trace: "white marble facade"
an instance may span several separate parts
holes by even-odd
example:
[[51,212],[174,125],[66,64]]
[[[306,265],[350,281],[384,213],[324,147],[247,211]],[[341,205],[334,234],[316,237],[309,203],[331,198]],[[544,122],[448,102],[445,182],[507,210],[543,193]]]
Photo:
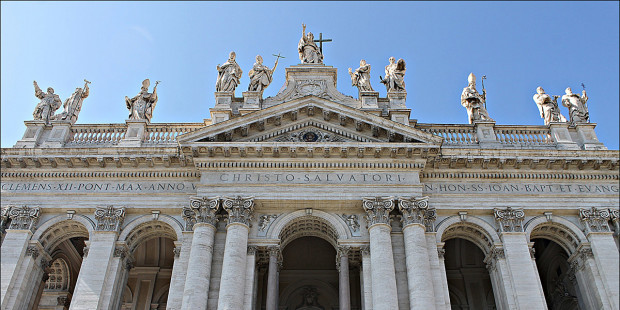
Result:
[[505,126],[488,120],[461,125],[412,123],[403,93],[381,98],[375,92],[360,92],[358,100],[339,93],[335,86],[336,70],[321,63],[286,67],[287,85],[275,97],[265,98],[248,91],[241,99],[218,91],[210,123],[159,124],[136,120],[114,125],[27,121],[25,137],[12,148],[2,148],[2,192],[1,309],[306,309],[619,309],[618,202],[618,151],[609,151],[596,139],[595,124],[552,123],[547,126]]

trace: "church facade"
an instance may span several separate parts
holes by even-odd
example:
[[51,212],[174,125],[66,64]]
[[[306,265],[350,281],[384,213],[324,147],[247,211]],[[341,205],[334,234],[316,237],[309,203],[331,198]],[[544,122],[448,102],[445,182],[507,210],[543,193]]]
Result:
[[[596,139],[595,125],[575,115],[575,122],[551,117],[547,126],[496,125],[484,108],[484,95],[475,90],[475,75],[461,97],[472,123],[459,125],[419,123],[410,119],[404,82],[405,61],[391,59],[382,82],[389,90],[385,99],[371,88],[364,62],[350,75],[360,90],[358,98],[343,95],[336,88],[337,69],[322,63],[323,57],[305,30],[299,48],[301,64],[286,68],[287,83],[275,97],[262,98],[262,90],[270,84],[273,71],[258,60],[251,72],[251,88],[240,97],[234,97],[240,71],[233,55],[220,68],[211,119],[201,123],[149,123],[157,100],[156,88],[151,93],[146,79],[138,96],[125,99],[131,118],[120,124],[75,124],[82,102],[88,95],[88,82],[69,102],[60,118],[53,115],[60,102],[37,89],[41,102],[24,135],[13,147],[1,149],[2,189],[1,309],[265,309],[269,310],[354,309],[619,309],[618,188],[618,151],[609,150]],[[572,97],[563,98],[573,118]],[[540,96],[541,116],[549,103]]]

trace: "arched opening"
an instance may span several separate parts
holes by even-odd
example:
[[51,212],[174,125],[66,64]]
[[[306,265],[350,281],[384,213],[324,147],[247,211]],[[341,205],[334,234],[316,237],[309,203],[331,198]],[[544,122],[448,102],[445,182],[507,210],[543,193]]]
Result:
[[582,308],[577,297],[577,291],[575,286],[570,279],[569,274],[570,266],[568,262],[568,253],[557,243],[551,240],[544,238],[532,239],[534,245],[536,264],[541,282],[547,306],[549,310],[574,310]]
[[460,238],[454,238],[446,241],[444,246],[445,252],[444,257],[447,280],[450,299],[451,309],[496,309],[496,307],[491,280],[484,261],[485,255],[479,246],[468,240]]
[[[305,215],[294,218],[281,227],[277,234],[280,240],[281,258],[277,286],[277,309],[298,310],[339,309],[339,272],[337,264],[337,255],[338,239],[343,237],[335,227],[333,223],[322,217],[310,215]],[[359,270],[359,250],[352,248],[348,255],[349,259],[349,285],[351,309],[361,309],[361,298]],[[263,254],[259,262],[259,269],[256,301],[259,309],[266,309],[268,278],[268,255]]]
[[125,276],[121,300],[121,309],[166,309],[172,270],[175,257],[174,253],[176,233],[168,224],[156,221],[150,221],[135,227],[126,239],[131,255],[132,267]]

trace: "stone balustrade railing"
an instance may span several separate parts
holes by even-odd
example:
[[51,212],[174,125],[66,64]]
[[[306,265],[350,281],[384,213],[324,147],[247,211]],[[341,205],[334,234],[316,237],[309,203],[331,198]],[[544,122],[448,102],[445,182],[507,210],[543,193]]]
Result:
[[[553,123],[548,126],[518,125],[497,125],[493,122],[479,122],[472,124],[429,124],[415,123],[414,128],[444,138],[443,147],[454,148],[469,148],[473,147],[492,148],[498,148],[513,147],[517,148],[568,149],[576,150],[583,149],[607,149],[597,139],[594,130],[595,124],[579,124],[572,126],[567,123]],[[25,121],[27,128],[24,137],[14,146],[18,148],[44,147],[48,148],[69,147],[105,147],[110,146],[129,147],[152,146],[169,146],[177,143],[177,137],[204,127],[206,123],[148,123],[144,121],[137,121],[127,120],[125,124],[72,124],[64,122],[53,122],[51,126],[47,125],[40,121]]]
[[548,127],[538,126],[495,126],[494,130],[498,142],[505,144],[537,145],[554,145],[555,143],[552,137],[550,129]]
[[69,134],[68,140],[65,146],[70,147],[109,145],[117,145],[125,136],[127,128],[126,124],[81,124],[79,125],[72,125]]
[[145,134],[143,139],[143,143],[150,144],[157,144],[176,143],[177,136],[196,130],[205,126],[203,123],[176,123],[174,124],[150,124],[146,126]]
[[478,140],[475,129],[473,125],[450,125],[428,124],[416,124],[416,128],[421,130],[441,137],[445,139],[443,144],[460,144],[464,145],[477,144]]

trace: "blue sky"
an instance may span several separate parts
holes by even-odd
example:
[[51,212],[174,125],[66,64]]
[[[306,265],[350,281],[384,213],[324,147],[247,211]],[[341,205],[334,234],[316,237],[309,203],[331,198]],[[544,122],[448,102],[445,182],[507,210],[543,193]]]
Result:
[[[562,95],[569,85],[576,92],[581,92],[581,83],[585,83],[588,93],[591,122],[597,123],[596,131],[599,138],[609,149],[618,149],[619,115],[619,2],[348,2],[70,2],[1,2],[1,146],[10,148],[25,132],[23,121],[32,119],[32,113],[39,100],[34,96],[33,79],[43,89],[52,86],[63,101],[88,78],[92,83],[89,97],[85,101],[77,123],[123,123],[128,115],[123,98],[135,96],[145,78],[162,81],[158,88],[159,100],[151,122],[200,122],[209,117],[209,108],[213,106],[217,65],[226,62],[229,51],[235,51],[244,76],[235,94],[239,97],[249,84],[248,73],[257,54],[262,55],[267,65],[272,66],[277,52],[287,57],[280,60],[272,84],[265,90],[264,97],[275,95],[285,82],[284,68],[299,63],[297,48],[302,22],[316,35],[321,32],[333,41],[324,45],[324,64],[338,68],[338,89],[344,94],[357,97],[357,90],[351,84],[347,68],[357,68],[360,59],[365,59],[372,66],[371,79],[374,88],[384,97],[386,88],[378,82],[389,57],[403,58],[408,65],[405,80],[411,117],[423,123],[467,124],[467,113],[460,103],[460,93],[467,84],[467,75],[472,72],[479,77],[486,74],[487,106],[490,115],[498,124],[525,125],[543,125],[532,97],[537,86],[542,86],[550,95]],[[567,108],[561,107],[562,113],[568,117]]]

